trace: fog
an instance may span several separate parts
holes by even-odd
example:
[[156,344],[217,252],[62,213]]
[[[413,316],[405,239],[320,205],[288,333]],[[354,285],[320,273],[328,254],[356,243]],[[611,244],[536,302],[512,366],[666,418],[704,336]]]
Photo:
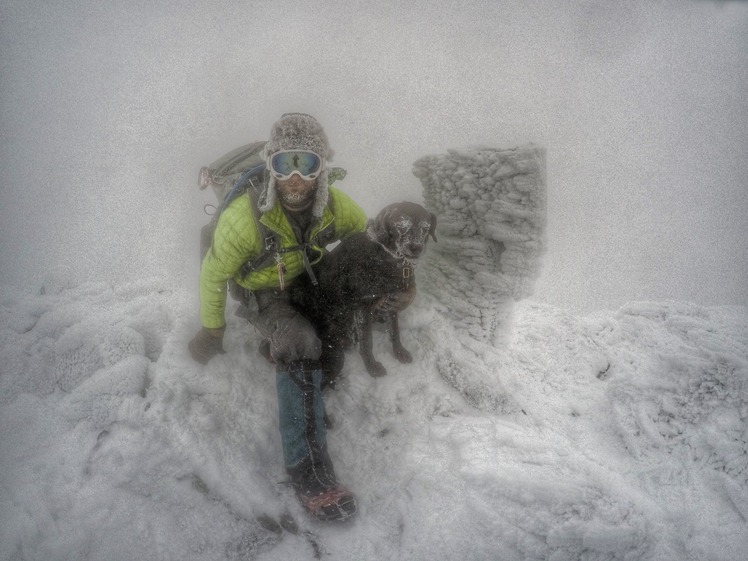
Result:
[[748,47],[748,3],[682,1],[601,2],[561,1],[372,2],[359,0],[243,2],[222,0],[209,2],[76,0],[52,3],[3,0],[0,10],[0,282],[38,290],[46,283],[76,284],[87,279],[118,283],[144,277],[169,278],[175,285],[197,285],[199,227],[208,219],[201,210],[213,195],[196,190],[197,169],[242,143],[265,138],[273,121],[285,111],[312,112],[324,125],[336,154],[334,163],[349,170],[342,185],[370,214],[394,200],[422,201],[421,186],[410,170],[420,156],[472,145],[507,147],[533,142],[548,149],[547,250],[534,298],[580,312],[616,307],[633,300],[682,300],[705,304],[748,304]]

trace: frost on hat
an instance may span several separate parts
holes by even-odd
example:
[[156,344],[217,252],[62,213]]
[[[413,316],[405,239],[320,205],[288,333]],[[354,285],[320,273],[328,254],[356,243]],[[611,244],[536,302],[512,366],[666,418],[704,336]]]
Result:
[[333,152],[329,145],[328,139],[322,127],[314,117],[301,113],[287,113],[272,125],[269,139],[265,147],[265,157],[282,150],[308,150],[316,153],[325,160],[332,160]]
[[[298,113],[286,113],[272,125],[270,135],[261,155],[265,158],[281,150],[308,150],[316,153],[326,162],[332,159],[334,153],[330,146],[326,135],[322,127],[316,119],[308,114]],[[328,181],[329,171],[326,166],[317,178],[317,192],[312,210],[314,217],[321,217],[327,204],[328,198]],[[259,207],[261,212],[266,212],[274,207],[276,200],[276,179],[271,175],[266,188],[260,198]]]

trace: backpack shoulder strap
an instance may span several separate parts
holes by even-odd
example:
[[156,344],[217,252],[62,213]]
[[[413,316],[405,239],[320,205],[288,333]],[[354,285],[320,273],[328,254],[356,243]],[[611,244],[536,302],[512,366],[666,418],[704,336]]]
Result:
[[275,258],[275,254],[280,246],[280,239],[277,234],[265,226],[260,219],[261,215],[258,202],[258,194],[255,189],[247,189],[247,196],[249,197],[251,210],[261,243],[260,253],[254,258],[246,262],[239,271],[244,279],[251,271],[262,269],[271,263]]

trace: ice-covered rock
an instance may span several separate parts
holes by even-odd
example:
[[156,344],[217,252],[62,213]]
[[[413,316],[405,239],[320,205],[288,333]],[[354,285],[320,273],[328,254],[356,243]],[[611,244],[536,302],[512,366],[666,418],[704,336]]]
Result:
[[510,149],[483,147],[449,150],[447,154],[426,156],[414,162],[413,172],[422,182],[426,207],[438,215],[437,243],[430,246],[430,253],[423,266],[424,273],[419,275],[419,285],[432,294],[445,306],[448,319],[456,329],[465,329],[475,340],[493,344],[499,341],[503,322],[511,316],[513,302],[531,295],[541,265],[546,217],[545,150],[533,145]]

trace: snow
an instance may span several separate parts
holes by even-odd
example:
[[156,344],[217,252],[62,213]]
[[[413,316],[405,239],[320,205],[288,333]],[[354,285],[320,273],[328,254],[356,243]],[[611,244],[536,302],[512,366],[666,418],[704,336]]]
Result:
[[[524,300],[515,304],[509,338],[498,346],[475,340],[445,319],[432,295],[422,292],[402,317],[403,343],[415,354],[414,364],[402,365],[391,356],[384,335],[375,333],[376,353],[390,373],[380,380],[367,376],[357,352],[347,353],[346,375],[339,389],[325,397],[335,424],[329,440],[340,478],[358,494],[361,514],[349,525],[324,525],[306,519],[285,486],[276,418],[273,368],[257,355],[258,336],[230,314],[226,352],[203,367],[189,360],[185,344],[196,328],[193,295],[163,278],[115,286],[99,283],[49,286],[42,295],[7,286],[0,293],[0,559],[53,560],[84,559],[255,559],[262,560],[327,559],[544,559],[739,560],[748,548],[748,310],[744,307],[708,307],[676,302],[637,303],[581,317],[551,306]],[[262,514],[277,520],[287,510],[301,528],[297,534],[266,529],[256,518]]]

